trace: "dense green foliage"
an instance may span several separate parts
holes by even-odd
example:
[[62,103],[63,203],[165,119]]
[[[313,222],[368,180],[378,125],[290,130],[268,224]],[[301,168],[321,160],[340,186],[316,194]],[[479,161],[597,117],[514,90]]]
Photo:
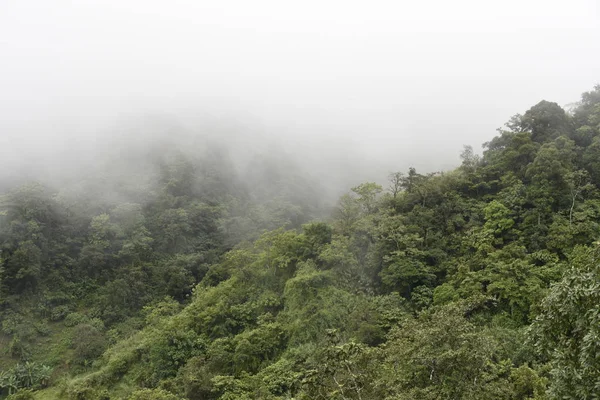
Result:
[[153,158],[150,179],[134,178],[112,187],[88,184],[57,191],[33,183],[14,189],[2,198],[0,285],[1,356],[0,394],[25,399],[52,393],[66,399],[508,399],[595,399],[600,392],[600,85],[568,113],[554,103],[544,101],[510,120],[479,156],[465,146],[462,165],[451,172],[420,174],[415,169],[391,174],[389,189],[371,182],[358,185],[341,197],[330,217],[315,221],[322,209],[317,190],[290,172],[259,161],[242,178],[228,164],[205,153],[196,157],[170,151]]

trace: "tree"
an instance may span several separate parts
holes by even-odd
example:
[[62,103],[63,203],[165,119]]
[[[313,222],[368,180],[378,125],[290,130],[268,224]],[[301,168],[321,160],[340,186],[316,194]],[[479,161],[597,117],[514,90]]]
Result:
[[565,178],[569,191],[570,198],[569,219],[569,225],[572,225],[573,219],[573,213],[577,199],[582,197],[583,193],[594,188],[589,182],[589,173],[585,170],[577,170],[567,174]]
[[597,398],[598,390],[600,386],[600,244],[596,243],[591,247],[578,247],[575,251],[569,268],[560,282],[554,285],[540,306],[540,313],[531,326],[530,337],[542,359],[549,360],[551,366],[550,393],[554,398],[591,400]]
[[521,119],[520,124],[520,128],[524,131],[528,131],[532,133],[532,139],[536,142],[542,143],[556,138],[562,135],[569,135],[571,128],[571,124],[567,115],[563,109],[556,103],[543,100],[528,110]]
[[360,206],[355,198],[354,198],[348,194],[346,194],[341,197],[335,210],[334,211],[335,223],[340,232],[345,235],[349,235],[353,232],[355,225],[359,219],[359,214]]
[[467,172],[471,173],[475,172],[481,160],[480,156],[474,153],[472,146],[468,145],[463,146],[463,151],[460,155],[462,162],[461,167]]
[[388,178],[389,182],[390,182],[389,186],[389,190],[392,194],[393,198],[396,199],[398,194],[400,193],[403,187],[404,178],[404,174],[400,172],[394,172],[396,173],[391,173]]
[[377,384],[387,395],[389,399],[489,399],[509,399],[508,383],[503,377],[503,370],[510,370],[510,365],[492,362],[497,351],[497,344],[495,340],[467,319],[466,315],[477,308],[476,304],[463,303],[450,305],[422,313],[417,319],[409,319],[392,330],[388,341],[384,346],[385,360]]
[[383,189],[380,185],[372,182],[368,182],[352,188],[352,190],[358,197],[357,201],[364,213],[369,214],[373,213],[376,209],[376,203],[379,195]]
[[573,116],[574,119],[579,126],[588,128],[593,132],[600,132],[600,85],[596,85],[593,90],[583,93],[580,101],[574,111]]
[[302,380],[302,391],[299,397],[336,399],[345,400],[355,399],[360,400],[373,399],[377,398],[373,384],[377,376],[378,358],[376,349],[369,348],[363,344],[352,341],[341,343],[337,330],[327,330],[328,343],[316,356],[317,362],[306,371]]

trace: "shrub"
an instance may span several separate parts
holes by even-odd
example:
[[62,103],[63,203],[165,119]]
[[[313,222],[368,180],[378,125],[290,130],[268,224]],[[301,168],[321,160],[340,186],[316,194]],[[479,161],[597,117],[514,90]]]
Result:
[[80,313],[76,312],[72,312],[67,315],[64,320],[64,324],[68,327],[73,327],[77,325],[88,321],[88,317]]
[[143,389],[135,392],[127,399],[130,400],[180,400],[181,398],[173,394],[162,389]]
[[32,390],[27,389],[25,390],[20,390],[17,392],[8,396],[5,400],[35,400],[35,397]]
[[81,365],[86,365],[101,355],[104,351],[107,345],[107,341],[104,335],[101,331],[91,324],[79,324],[74,329],[71,342],[74,349],[74,361]]
[[39,321],[34,323],[34,327],[38,334],[39,334],[43,336],[47,336],[51,333],[51,329],[45,321]]
[[50,320],[53,321],[60,321],[64,319],[69,313],[69,307],[65,305],[61,305],[53,308],[50,314]]

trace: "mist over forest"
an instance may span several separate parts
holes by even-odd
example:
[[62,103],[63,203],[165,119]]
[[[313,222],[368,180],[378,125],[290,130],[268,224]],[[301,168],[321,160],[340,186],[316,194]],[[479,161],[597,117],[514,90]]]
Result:
[[594,0],[558,1],[450,2],[266,1],[8,0],[0,2],[0,400],[330,400],[506,400],[597,399],[600,394],[600,8]]
[[[509,1],[501,5],[485,5],[469,0],[450,5],[440,1],[433,5],[399,5],[382,0],[370,8],[360,2],[309,2],[289,6],[266,0],[252,5],[242,1],[208,2],[175,1],[167,7],[159,1],[91,1],[78,2],[4,1],[0,15],[2,62],[0,67],[1,157],[7,167],[53,164],[65,174],[89,159],[84,150],[106,148],[109,138],[163,135],[176,126],[200,136],[219,136],[226,147],[257,147],[282,146],[293,160],[321,172],[332,171],[334,180],[357,176],[358,180],[379,180],[389,172],[413,166],[426,173],[457,167],[463,144],[473,146],[477,152],[513,114],[547,98],[565,107],[597,82],[597,5],[591,1],[578,1],[567,7],[561,1]],[[66,158],[74,163],[64,167],[57,161]],[[235,142],[222,135],[223,130],[236,137]],[[162,119],[163,128],[149,122]]]

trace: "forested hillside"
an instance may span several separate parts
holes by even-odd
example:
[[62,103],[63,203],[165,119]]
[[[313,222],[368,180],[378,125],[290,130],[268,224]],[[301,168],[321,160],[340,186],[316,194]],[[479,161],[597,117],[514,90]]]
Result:
[[547,100],[512,118],[485,147],[481,157],[467,145],[461,155],[462,165],[451,171],[423,174],[414,169],[390,174],[388,187],[370,181],[353,187],[328,211],[319,187],[297,169],[280,167],[283,161],[259,156],[240,172],[214,147],[184,151],[160,146],[133,153],[135,157],[116,157],[103,169],[62,187],[30,182],[10,189],[1,197],[0,232],[0,396],[12,399],[125,399],[129,400],[226,399],[513,399],[598,399],[600,389],[600,86],[593,88],[569,112]]

